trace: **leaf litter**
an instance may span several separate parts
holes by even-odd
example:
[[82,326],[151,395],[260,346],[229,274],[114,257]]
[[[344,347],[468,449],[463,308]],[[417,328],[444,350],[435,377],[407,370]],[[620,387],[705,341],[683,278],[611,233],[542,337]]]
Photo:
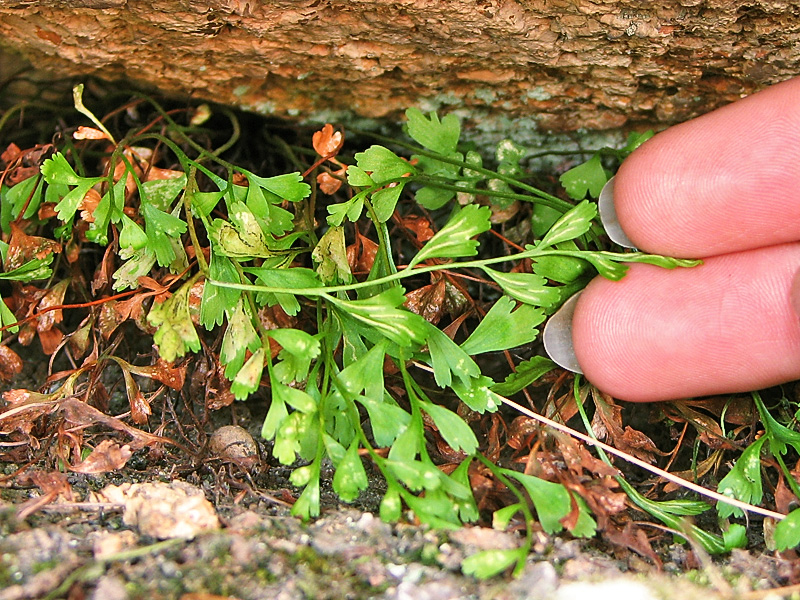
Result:
[[[540,354],[537,325],[596,273],[617,280],[630,260],[683,269],[693,262],[619,252],[596,235],[593,201],[614,166],[648,136],[632,135],[627,145],[565,160],[561,189],[539,190],[525,167],[526,150],[509,142],[496,150],[494,171],[473,151],[461,152],[458,119],[408,110],[407,141],[382,139],[366,147],[346,146],[344,129],[284,131],[291,143],[263,130],[280,152],[268,156],[237,134],[239,117],[226,109],[204,109],[220,121],[214,131],[186,129],[196,111],[164,108],[152,99],[136,96],[128,103],[127,123],[111,108],[108,127],[119,131],[120,145],[76,95],[76,107],[99,126],[94,129],[68,117],[63,146],[8,144],[2,158],[0,311],[3,394],[0,427],[4,493],[35,487],[37,497],[14,503],[15,520],[4,524],[11,546],[29,534],[25,525],[64,511],[116,510],[125,503],[88,490],[117,475],[191,482],[201,497],[213,498],[231,534],[240,520],[271,528],[289,513],[312,521],[313,534],[293,538],[271,558],[297,567],[304,552],[340,560],[361,554],[370,568],[348,570],[367,595],[423,586],[446,591],[465,585],[479,596],[499,597],[496,580],[448,579],[425,566],[438,565],[483,579],[511,570],[523,582],[546,563],[568,565],[588,559],[563,548],[613,554],[628,569],[692,570],[714,581],[707,552],[739,552],[745,527],[771,560],[764,577],[742,583],[738,591],[795,584],[799,576],[787,566],[800,539],[795,512],[783,520],[759,519],[717,503],[718,520],[680,484],[595,453],[590,444],[501,406],[505,396],[517,397],[535,411],[597,438],[643,465],[670,465],[674,474],[728,497],[790,512],[797,500],[798,403],[790,386],[757,394],[645,407],[623,406],[560,371]],[[346,530],[355,522],[399,541],[410,531],[422,562],[398,554],[384,543],[372,552],[325,540],[325,519]],[[233,456],[212,435],[229,421],[262,435],[259,452]],[[63,573],[47,591],[51,596],[118,583],[124,568],[82,580]],[[20,387],[19,376],[40,362],[34,340],[50,359],[45,376]],[[525,231],[524,222],[549,223],[547,229],[511,244],[503,232]],[[378,527],[370,515],[333,511],[348,501],[394,524]],[[229,594],[260,598],[240,572],[240,592],[231,582]],[[557,597],[559,578],[548,573],[541,597]],[[281,578],[281,568],[270,566],[267,578]],[[35,597],[18,585],[14,597]],[[200,534],[201,546],[219,535]],[[718,583],[720,598],[731,591]]]

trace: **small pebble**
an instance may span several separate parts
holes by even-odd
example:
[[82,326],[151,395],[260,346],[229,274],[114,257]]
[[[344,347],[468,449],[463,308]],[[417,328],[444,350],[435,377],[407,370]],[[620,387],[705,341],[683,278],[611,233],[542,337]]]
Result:
[[209,440],[209,450],[214,456],[242,463],[246,466],[252,466],[259,461],[257,444],[252,436],[244,428],[234,425],[228,425],[217,429],[211,436]]

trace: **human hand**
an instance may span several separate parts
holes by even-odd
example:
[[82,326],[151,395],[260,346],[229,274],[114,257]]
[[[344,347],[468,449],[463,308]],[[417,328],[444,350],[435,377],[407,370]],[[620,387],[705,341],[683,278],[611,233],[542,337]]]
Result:
[[[668,270],[645,264],[632,264],[627,275],[616,283],[597,276],[577,298],[571,323],[574,357],[567,351],[549,352],[560,365],[574,358],[589,381],[616,398],[632,401],[654,401],[758,389],[800,378],[800,154],[800,77],[775,86],[657,135],[626,158],[614,180],[613,205],[624,233],[639,250],[679,257],[703,258],[703,264],[695,268]],[[553,317],[545,333],[545,344],[560,320]]]

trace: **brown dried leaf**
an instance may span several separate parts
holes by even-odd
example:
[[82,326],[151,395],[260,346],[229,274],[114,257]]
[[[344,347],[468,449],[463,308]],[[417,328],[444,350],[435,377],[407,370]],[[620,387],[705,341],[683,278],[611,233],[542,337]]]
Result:
[[155,365],[147,366],[138,366],[125,363],[128,369],[133,373],[137,375],[149,378],[154,379],[175,390],[181,390],[184,384],[186,375],[186,366],[174,366],[160,358]]
[[628,426],[623,429],[622,424],[621,409],[610,396],[593,390],[593,397],[595,402],[596,410],[592,423],[592,427],[599,439],[604,439],[619,450],[652,464],[656,461],[656,455],[667,455],[657,448],[650,438],[643,433]]
[[73,501],[73,496],[72,489],[67,479],[67,475],[56,471],[46,472],[34,471],[26,474],[20,477],[20,482],[31,482],[42,490],[42,496],[30,500],[19,506],[16,515],[18,519],[23,520],[38,510],[43,506],[50,503],[56,499],[59,495],[63,495],[67,501]]
[[356,232],[356,239],[354,243],[347,247],[347,259],[352,273],[369,273],[375,260],[379,245],[359,232]]
[[224,375],[224,367],[218,363],[211,379],[207,381],[205,389],[205,402],[209,410],[217,410],[233,404],[235,397],[231,391],[231,383]]
[[38,335],[43,352],[50,357],[59,347],[63,341],[64,335],[60,330],[55,328],[40,332]]
[[51,329],[56,323],[60,323],[63,319],[63,312],[61,309],[47,310],[53,307],[63,305],[65,293],[69,286],[71,279],[67,278],[58,282],[51,288],[47,292],[38,305],[38,311],[44,313],[39,316],[36,328],[40,333]]
[[314,149],[320,156],[328,158],[336,156],[343,146],[344,140],[344,134],[340,131],[334,131],[332,124],[325,124],[322,129],[314,133],[312,137],[312,145]]
[[51,396],[23,389],[13,389],[3,393],[3,400],[11,406],[0,412],[0,434],[8,434],[16,430],[28,437],[39,417],[52,411],[57,406]]
[[102,288],[106,286],[110,279],[111,275],[114,271],[116,254],[113,250],[115,245],[111,244],[107,247],[102,260],[95,272],[91,285],[92,293],[95,294]]
[[434,283],[414,290],[406,294],[406,300],[404,304],[409,310],[421,316],[434,325],[440,321],[444,313],[443,305],[445,296],[446,288],[445,279],[440,279]]
[[94,213],[101,200],[101,196],[98,190],[91,188],[87,192],[79,204],[80,214],[82,220],[88,223],[93,223],[95,220]]
[[402,218],[402,223],[405,228],[413,233],[419,243],[425,243],[433,237],[434,232],[431,228],[430,220],[425,217],[414,215],[409,215]]
[[159,180],[176,179],[184,175],[183,171],[159,168],[160,167],[151,166],[147,174],[145,181]]
[[603,536],[616,546],[625,547],[652,561],[660,570],[662,566],[662,562],[653,549],[646,535],[641,527],[632,521],[627,521],[622,529],[618,525],[610,523],[603,531]]
[[[688,481],[696,482],[702,479],[712,468],[716,468],[720,463],[722,458],[721,450],[716,450],[708,457],[697,464],[696,469],[690,469],[685,471],[673,472],[672,474]],[[683,487],[675,483],[667,481],[664,486],[664,492],[668,493]]]
[[11,381],[15,376],[22,372],[23,362],[19,355],[7,346],[3,345],[0,345],[0,380],[7,382]]
[[92,312],[84,318],[84,319],[74,331],[68,335],[68,342],[70,350],[74,358],[79,359],[83,357],[87,350],[92,339],[92,335],[95,319],[94,313]]
[[116,328],[128,318],[129,314],[123,314],[117,309],[118,301],[110,300],[103,303],[100,308],[97,325],[101,335],[105,340],[109,340]]
[[66,421],[79,426],[87,426],[101,424],[118,431],[124,432],[132,438],[131,446],[134,450],[172,442],[169,439],[142,431],[127,424],[115,417],[108,415],[73,397],[66,397],[60,404]]
[[6,163],[9,163],[16,159],[22,152],[20,148],[13,142],[9,143],[5,150],[0,155],[0,160]]
[[343,183],[341,179],[335,177],[325,170],[317,175],[317,182],[321,191],[327,195],[331,195],[337,192]]
[[134,423],[138,424],[142,424],[146,423],[151,412],[149,402],[141,391],[138,385],[131,374],[129,369],[121,361],[117,361],[122,368],[127,394],[131,409],[131,417]]
[[94,140],[109,139],[106,133],[98,129],[86,126],[79,126],[77,130],[73,134],[73,138],[77,140],[86,140],[84,139]]
[[15,222],[10,223],[11,233],[11,237],[9,241],[9,246],[4,264],[5,271],[10,271],[19,267],[31,260],[36,259],[42,259],[53,253],[57,253],[61,251],[61,245],[54,241],[43,237],[27,235]]
[[70,467],[71,471],[87,474],[99,474],[121,469],[125,465],[132,455],[132,451],[129,445],[122,446],[109,440],[102,440],[88,457],[78,464]]

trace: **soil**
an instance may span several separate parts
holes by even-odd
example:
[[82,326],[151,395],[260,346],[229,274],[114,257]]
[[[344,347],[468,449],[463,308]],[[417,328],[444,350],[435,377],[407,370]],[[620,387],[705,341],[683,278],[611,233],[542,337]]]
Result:
[[[123,470],[104,475],[65,474],[72,496],[44,504],[21,521],[16,515],[40,495],[39,487],[22,485],[24,478],[8,478],[0,489],[0,600],[55,598],[110,600],[156,598],[188,600],[249,599],[358,599],[365,598],[451,600],[463,598],[553,600],[624,598],[628,600],[766,598],[770,592],[759,592],[794,580],[796,566],[790,558],[740,551],[715,562],[677,542],[661,547],[662,571],[633,553],[604,548],[597,542],[536,534],[535,545],[520,576],[507,573],[484,582],[460,573],[464,558],[480,550],[514,548],[522,539],[515,534],[477,526],[454,531],[433,530],[410,522],[388,525],[376,517],[382,482],[376,480],[353,508],[336,502],[332,493],[323,494],[324,505],[321,517],[306,524],[290,515],[289,506],[295,491],[288,482],[288,469],[271,464],[266,446],[259,441],[260,454],[248,463],[249,452],[234,449],[228,458],[209,460],[187,472],[181,466],[134,457]],[[240,407],[236,418],[256,435],[259,423]],[[4,464],[5,474],[15,473],[17,465]]]

